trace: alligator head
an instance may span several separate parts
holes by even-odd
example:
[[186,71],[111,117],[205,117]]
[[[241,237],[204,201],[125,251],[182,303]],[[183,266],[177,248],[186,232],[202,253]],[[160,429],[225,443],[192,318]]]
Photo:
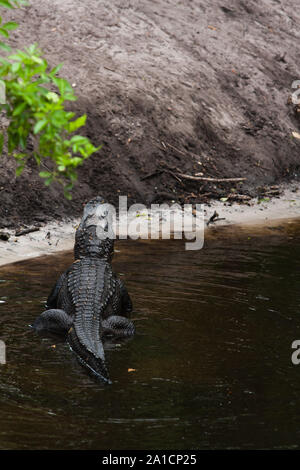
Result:
[[113,256],[114,239],[115,237],[113,227],[115,211],[113,206],[107,203],[101,196],[97,196],[85,205],[83,216],[75,236],[75,245],[74,249],[75,259],[78,259],[86,257],[98,257],[110,262]]

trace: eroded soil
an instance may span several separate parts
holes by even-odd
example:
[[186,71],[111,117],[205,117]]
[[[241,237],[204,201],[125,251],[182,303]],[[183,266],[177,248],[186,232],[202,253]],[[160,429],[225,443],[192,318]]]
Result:
[[[72,202],[66,201],[59,186],[55,185],[49,190],[40,180],[34,163],[16,180],[14,160],[4,155],[0,161],[0,227],[11,227],[29,222],[63,218],[81,213],[83,203],[96,194],[102,194],[115,203],[118,195],[128,195],[130,201],[148,203],[175,200],[179,202],[204,202],[212,198],[226,197],[233,190],[239,194],[255,196],[263,192],[262,188],[298,177],[300,143],[290,135],[299,128],[297,114],[289,99],[293,81],[300,77],[299,25],[300,13],[297,0],[263,0],[259,2],[242,0],[191,0],[187,2],[172,0],[60,0],[30,0],[30,6],[7,14],[4,18],[17,20],[21,27],[12,34],[12,46],[22,47],[35,42],[39,44],[51,65],[63,62],[64,66],[60,73],[74,85],[78,101],[72,105],[77,111],[88,115],[86,133],[96,145],[103,144],[102,149],[81,167]],[[177,173],[217,178],[247,178],[242,183],[216,183],[184,180]]]

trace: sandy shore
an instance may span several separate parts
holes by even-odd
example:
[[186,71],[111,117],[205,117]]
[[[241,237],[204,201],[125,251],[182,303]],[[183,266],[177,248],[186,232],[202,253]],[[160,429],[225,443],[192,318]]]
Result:
[[[300,218],[300,191],[295,183],[284,189],[280,197],[270,199],[266,198],[259,199],[255,198],[246,204],[232,203],[220,201],[213,202],[209,205],[203,205],[204,213],[204,238],[215,232],[215,227],[234,226],[241,226],[252,231],[255,226],[260,226],[260,230],[266,227],[274,226],[286,223],[291,219],[295,219]],[[80,219],[73,219],[72,221],[64,222],[51,223],[41,226],[38,231],[19,236],[16,236],[14,231],[5,230],[5,232],[10,234],[9,241],[4,241],[0,240],[0,265],[3,265],[39,256],[48,255],[62,251],[72,250],[74,245],[74,237],[76,229]],[[207,225],[207,223],[216,210],[218,216],[215,221]],[[144,213],[141,210],[139,220],[141,224],[145,221]],[[149,210],[148,214],[152,214]]]

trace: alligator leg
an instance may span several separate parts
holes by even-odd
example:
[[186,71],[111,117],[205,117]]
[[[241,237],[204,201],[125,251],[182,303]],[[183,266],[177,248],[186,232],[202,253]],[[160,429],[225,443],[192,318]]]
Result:
[[47,302],[46,304],[47,308],[56,309],[57,307],[57,301],[60,290],[62,287],[67,277],[68,270],[62,274],[57,281],[48,297]]
[[69,315],[63,310],[59,309],[51,309],[45,311],[37,317],[35,321],[32,326],[38,333],[47,332],[54,334],[67,334],[73,322],[73,318]]
[[135,327],[133,323],[126,318],[122,316],[116,315],[112,315],[106,319],[102,320],[101,324],[103,331],[103,335],[111,335],[121,337],[132,336],[135,332]]
[[131,312],[132,310],[132,302],[128,292],[122,280],[119,279],[120,292],[121,300],[121,310],[123,314],[126,314]]

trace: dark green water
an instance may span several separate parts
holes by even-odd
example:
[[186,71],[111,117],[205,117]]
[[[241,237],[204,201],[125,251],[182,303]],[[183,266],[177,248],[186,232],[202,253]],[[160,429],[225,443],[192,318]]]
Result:
[[138,329],[134,339],[124,344],[112,346],[105,352],[113,384],[109,386],[102,386],[92,380],[76,361],[67,346],[35,335],[28,326],[43,309],[43,304],[56,278],[72,261],[72,253],[45,257],[0,268],[0,320],[0,339],[5,341],[7,349],[7,364],[0,366],[0,449],[212,449],[237,448],[246,449],[300,448],[300,367],[291,363],[291,343],[300,337],[300,224],[291,224],[259,234],[242,230],[219,229],[217,236],[207,239],[203,249],[197,252],[185,251],[182,241],[126,241],[116,244],[114,270],[122,274],[133,300],[135,309],[132,316]]

